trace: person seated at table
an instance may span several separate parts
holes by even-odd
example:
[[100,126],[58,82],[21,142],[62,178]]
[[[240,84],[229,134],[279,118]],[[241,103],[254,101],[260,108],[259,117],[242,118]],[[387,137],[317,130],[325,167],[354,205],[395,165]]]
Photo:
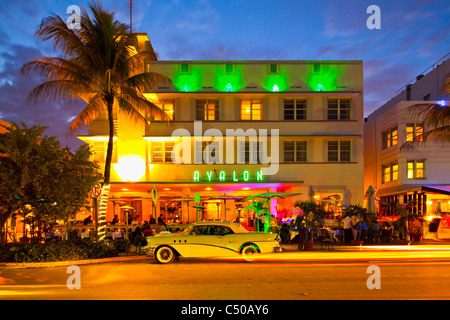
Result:
[[88,216],[88,217],[84,219],[83,224],[83,225],[87,225],[92,223],[93,222],[91,218],[91,215]]
[[379,236],[379,227],[375,220],[372,220],[372,222],[368,227],[368,242],[377,241]]
[[283,223],[279,233],[281,238],[281,242],[284,244],[288,244],[290,240],[290,230],[287,224],[285,223]]
[[389,242],[394,229],[394,226],[389,224],[386,220],[381,227],[380,229],[381,233],[381,240],[384,242]]
[[359,233],[359,228],[361,228],[361,235],[360,239],[363,241],[365,241],[366,238],[368,233],[368,229],[367,224],[364,221],[358,222],[357,229]]
[[115,215],[111,223],[113,225],[117,224],[118,223],[119,223],[118,215]]

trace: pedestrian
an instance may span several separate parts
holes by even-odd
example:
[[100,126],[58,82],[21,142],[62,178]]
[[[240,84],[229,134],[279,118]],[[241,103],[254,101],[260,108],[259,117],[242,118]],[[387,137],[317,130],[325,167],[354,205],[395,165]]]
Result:
[[342,219],[342,221],[344,232],[344,243],[346,244],[350,244],[351,239],[353,239],[353,235],[352,220],[350,216],[346,216],[346,217]]
[[159,214],[161,215],[158,217],[158,225],[162,225],[167,229],[166,223],[164,222],[163,218],[163,214]]

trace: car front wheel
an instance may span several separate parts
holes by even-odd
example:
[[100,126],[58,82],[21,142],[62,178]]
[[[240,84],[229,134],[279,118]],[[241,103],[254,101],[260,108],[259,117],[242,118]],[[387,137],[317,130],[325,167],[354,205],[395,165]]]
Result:
[[241,253],[245,260],[248,261],[253,261],[256,257],[259,252],[258,248],[256,245],[252,244],[246,244],[242,249]]
[[158,248],[156,252],[155,257],[158,263],[165,264],[167,264],[173,262],[175,259],[176,255],[173,249],[169,247],[165,246]]

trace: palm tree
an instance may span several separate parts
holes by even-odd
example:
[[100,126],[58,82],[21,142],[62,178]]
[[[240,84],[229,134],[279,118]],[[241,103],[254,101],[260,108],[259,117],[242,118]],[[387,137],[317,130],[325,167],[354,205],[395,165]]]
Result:
[[[265,200],[263,201],[259,201],[253,202],[245,208],[245,211],[249,210],[249,209],[254,211],[255,212],[257,217],[256,221],[257,231],[261,231],[259,229],[259,216],[262,214],[267,215],[265,214],[269,214],[269,204],[270,200]],[[268,231],[266,230],[265,230],[263,231]]]
[[[429,103],[414,104],[408,108],[408,112],[414,117],[417,117],[423,119],[425,128],[428,129],[422,134],[423,141],[429,141],[445,143],[450,143],[450,107],[443,104]],[[442,89],[442,90],[447,96],[450,95],[450,75],[449,75]]]
[[101,240],[104,236],[107,199],[109,194],[110,174],[113,150],[114,128],[113,112],[119,111],[127,115],[137,122],[146,122],[145,115],[150,116],[160,115],[161,119],[169,121],[169,117],[159,108],[144,97],[143,93],[151,89],[155,89],[160,82],[170,81],[167,77],[161,74],[149,72],[144,72],[144,65],[157,59],[154,50],[144,50],[137,52],[133,49],[136,45],[135,36],[130,33],[130,27],[116,20],[113,12],[105,10],[99,2],[95,1],[88,4],[94,18],[90,18],[86,10],[82,9],[79,29],[70,29],[60,16],[53,15],[43,19],[36,33],[43,41],[51,41],[55,49],[61,53],[63,57],[43,57],[25,64],[22,68],[22,72],[45,77],[47,81],[33,89],[29,95],[29,99],[36,101],[53,101],[60,100],[71,101],[82,98],[87,102],[86,106],[71,124],[71,133],[97,118],[102,111],[107,111],[109,126],[109,137],[105,163],[102,193],[100,197],[99,216],[99,236]]

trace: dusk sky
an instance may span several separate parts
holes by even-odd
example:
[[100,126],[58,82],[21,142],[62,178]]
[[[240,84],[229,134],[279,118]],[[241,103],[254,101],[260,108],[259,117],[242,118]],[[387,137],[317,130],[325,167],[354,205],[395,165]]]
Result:
[[[133,0],[133,30],[147,33],[160,60],[362,60],[364,64],[364,107],[366,116],[397,94],[396,92],[450,51],[450,6],[448,0],[431,1],[421,0],[370,0],[327,0],[317,1],[283,0],[274,1],[258,0],[227,0],[223,1],[201,0]],[[26,102],[26,95],[43,80],[22,76],[19,71],[23,64],[40,56],[55,56],[50,43],[44,43],[34,35],[42,18],[54,13],[68,19],[67,6],[74,5],[87,8],[87,0],[0,0],[0,119],[9,122],[24,122],[29,126],[38,124],[51,127],[45,134],[58,136],[62,144],[75,148],[83,143],[74,136],[67,137],[71,120],[83,107],[82,103],[74,104],[61,103],[40,105]],[[120,21],[129,23],[129,0],[103,0],[104,6],[116,12]],[[367,29],[366,20],[371,16],[366,11],[371,4],[381,8],[381,29]]]

